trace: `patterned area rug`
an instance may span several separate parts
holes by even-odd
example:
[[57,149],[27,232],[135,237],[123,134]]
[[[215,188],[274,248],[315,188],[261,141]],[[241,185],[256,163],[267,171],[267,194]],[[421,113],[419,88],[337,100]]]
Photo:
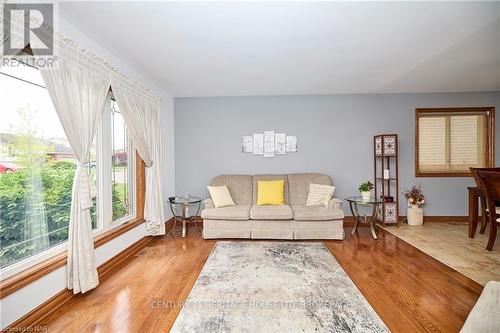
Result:
[[267,333],[288,332],[389,332],[387,327],[359,291],[323,243],[269,242],[235,242],[226,241],[218,243],[211,254],[170,332],[263,332]]

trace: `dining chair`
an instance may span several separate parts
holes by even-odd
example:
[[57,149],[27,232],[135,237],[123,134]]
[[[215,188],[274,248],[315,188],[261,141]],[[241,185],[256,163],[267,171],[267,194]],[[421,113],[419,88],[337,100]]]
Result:
[[491,251],[496,240],[497,228],[500,223],[500,214],[497,214],[496,210],[496,206],[500,203],[500,170],[492,170],[476,169],[475,171],[481,185],[481,187],[485,193],[486,197],[486,201],[489,212],[488,217],[490,225],[490,230],[489,234],[488,241],[486,248],[489,251]]
[[[481,215],[481,219],[480,234],[484,234],[487,226],[488,220],[489,209],[487,208],[486,199],[483,195],[480,197]],[[473,167],[469,168],[473,176],[476,183],[477,187],[481,188],[481,186],[478,176],[477,178],[476,170],[493,171],[499,171],[500,173],[500,167],[492,168],[471,168]],[[500,207],[495,207],[496,214],[500,214]]]

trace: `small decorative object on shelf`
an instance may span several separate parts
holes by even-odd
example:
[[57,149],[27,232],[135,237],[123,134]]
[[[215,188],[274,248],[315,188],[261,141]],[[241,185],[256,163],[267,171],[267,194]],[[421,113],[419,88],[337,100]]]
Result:
[[370,192],[374,187],[374,186],[370,181],[366,181],[359,185],[358,190],[360,191],[362,199],[367,201],[370,200],[371,195]]
[[381,134],[374,136],[374,180],[375,196],[381,199],[382,203],[376,215],[379,222],[385,226],[387,224],[395,224],[399,225],[399,201],[398,194],[399,190],[398,159],[398,134]]
[[394,202],[394,198],[391,196],[385,195],[387,196],[383,196],[382,198],[383,200],[381,201],[386,202]]
[[407,220],[409,225],[423,225],[423,216],[424,216],[422,207],[425,203],[425,197],[422,192],[418,187],[414,186],[409,190],[408,190],[403,193],[406,199],[408,199]]

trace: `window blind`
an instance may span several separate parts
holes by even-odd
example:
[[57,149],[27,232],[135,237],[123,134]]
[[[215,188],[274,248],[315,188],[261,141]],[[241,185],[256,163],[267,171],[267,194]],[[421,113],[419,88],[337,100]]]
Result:
[[420,172],[441,173],[468,173],[470,167],[486,167],[487,117],[489,116],[485,113],[456,114],[451,113],[428,113],[419,115],[418,120],[418,153],[419,158],[418,160]]
[[419,162],[421,171],[428,171],[445,170],[446,164],[446,117],[421,117],[419,125]]
[[470,116],[455,116],[451,117],[451,140],[451,158],[450,163],[452,166],[456,166],[467,169],[472,166],[484,167],[485,155],[485,149],[484,144],[486,133],[485,121],[485,116],[472,115]]

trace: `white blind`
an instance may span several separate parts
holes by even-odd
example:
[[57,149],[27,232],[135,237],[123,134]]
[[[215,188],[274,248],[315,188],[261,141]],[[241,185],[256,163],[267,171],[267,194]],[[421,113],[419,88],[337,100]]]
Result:
[[440,169],[444,170],[446,166],[446,117],[421,117],[419,124],[419,158],[420,170],[425,171],[430,171]]
[[455,116],[451,117],[450,129],[451,150],[450,165],[476,165],[478,161],[478,116],[471,115],[467,116]]
[[484,167],[486,155],[487,114],[465,114],[467,115],[447,113],[449,114],[428,114],[420,115],[418,119],[419,135],[418,139],[419,159],[419,170],[422,172],[469,172],[469,167]]

